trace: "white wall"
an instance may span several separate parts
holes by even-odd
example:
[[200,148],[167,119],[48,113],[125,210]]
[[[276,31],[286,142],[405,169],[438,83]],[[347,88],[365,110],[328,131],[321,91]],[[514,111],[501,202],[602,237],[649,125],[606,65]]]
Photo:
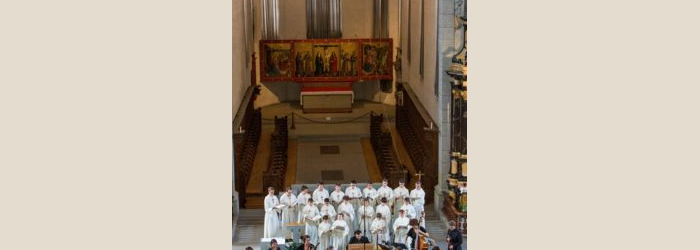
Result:
[[[430,117],[435,121],[439,121],[439,105],[435,90],[436,73],[441,73],[436,71],[437,60],[436,56],[437,18],[437,0],[411,0],[411,20],[408,19],[408,1],[404,2],[402,9],[404,13],[404,20],[402,28],[402,34],[404,38],[402,68],[402,80],[410,85],[427,111]],[[420,52],[420,3],[424,1],[424,15],[425,19],[424,24],[425,29],[424,38],[424,75],[420,76],[419,72]],[[412,43],[411,51],[411,61],[407,61],[408,55],[408,42]],[[411,37],[407,37],[408,33],[408,23],[410,20]]]
[[354,38],[368,38],[372,37],[373,27],[372,29],[373,15],[372,16],[373,8],[373,0],[342,0],[342,8],[343,12],[342,17],[342,24],[343,38],[351,39]]
[[279,37],[281,39],[306,39],[306,0],[279,0],[280,15],[279,18],[280,22]]
[[[250,47],[253,47],[253,42],[252,25],[251,21],[244,22],[245,15],[244,10],[248,7],[244,7],[245,0],[232,0],[232,7],[232,58],[232,108],[233,118],[235,118],[247,88],[250,84],[250,73],[252,62],[246,58],[250,57],[249,51],[252,52],[252,48],[246,49],[246,39]],[[237,193],[235,187],[235,166],[233,166],[232,174],[233,188],[232,188],[234,200],[233,209],[237,215]],[[250,32],[247,36],[244,28],[247,24]]]
[[[250,62],[246,63],[246,62],[250,56],[246,52],[246,38],[249,39],[250,46],[253,46],[252,41],[252,33],[247,37],[245,36],[244,25],[244,1],[240,0],[232,0],[233,10],[233,20],[232,27],[233,33],[232,43],[233,56],[233,66],[232,70],[233,78],[232,86],[233,108],[233,116],[234,118],[247,88],[250,84]],[[247,24],[251,24],[249,21]]]

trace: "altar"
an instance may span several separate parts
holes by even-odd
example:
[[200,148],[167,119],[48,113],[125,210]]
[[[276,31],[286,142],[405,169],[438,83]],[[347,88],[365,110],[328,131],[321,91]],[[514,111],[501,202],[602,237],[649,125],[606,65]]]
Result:
[[351,112],[355,96],[351,83],[365,81],[393,80],[393,64],[392,57],[393,40],[384,38],[380,39],[371,39],[324,39],[280,40],[261,40],[259,49],[261,54],[260,65],[261,73],[260,78],[261,82],[279,82],[283,84],[296,83],[301,85],[300,98],[300,105],[305,113],[326,113]]
[[352,112],[352,104],[354,101],[354,94],[352,90],[322,91],[304,91],[302,90],[300,94],[300,103],[304,113],[322,113],[345,112]]

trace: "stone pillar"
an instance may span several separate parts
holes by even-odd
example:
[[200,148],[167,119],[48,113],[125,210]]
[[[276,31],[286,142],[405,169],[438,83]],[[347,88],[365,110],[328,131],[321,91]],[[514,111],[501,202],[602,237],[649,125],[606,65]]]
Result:
[[438,0],[438,39],[437,43],[438,51],[438,65],[440,70],[437,73],[437,85],[439,107],[440,127],[438,154],[438,182],[435,188],[435,197],[434,201],[436,211],[440,211],[443,202],[442,191],[447,188],[447,177],[450,169],[451,133],[452,128],[450,123],[451,117],[451,91],[450,82],[453,79],[443,72],[450,68],[452,55],[456,54],[455,43],[455,35],[454,16],[455,0]]

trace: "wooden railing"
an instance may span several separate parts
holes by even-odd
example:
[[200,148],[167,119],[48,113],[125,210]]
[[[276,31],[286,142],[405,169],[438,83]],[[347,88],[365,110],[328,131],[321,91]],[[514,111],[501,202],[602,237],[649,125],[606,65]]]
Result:
[[403,97],[401,102],[397,102],[396,110],[395,123],[396,128],[411,160],[415,167],[415,171],[425,174],[421,179],[422,185],[426,193],[426,201],[431,201],[434,197],[433,191],[437,184],[438,166],[437,158],[438,148],[438,128],[430,119],[427,113],[408,86],[400,83],[397,87],[397,91]]
[[271,187],[275,188],[276,191],[280,191],[284,190],[284,183],[287,167],[288,151],[288,121],[287,116],[280,118],[275,117],[275,130],[272,134],[271,139],[271,153],[269,163],[267,169],[263,174],[263,182],[264,188]]
[[246,188],[247,187],[253,166],[260,137],[261,129],[261,113],[260,109],[255,109],[247,112],[242,121],[239,128],[234,128],[234,143],[235,165],[236,189],[239,194],[240,205],[241,207],[245,206]]
[[386,178],[391,186],[398,186],[398,181],[407,181],[408,173],[406,167],[399,162],[395,150],[393,146],[391,133],[383,132],[381,128],[384,116],[382,114],[378,115],[370,114],[370,138],[374,153],[375,153],[378,165],[383,178]]

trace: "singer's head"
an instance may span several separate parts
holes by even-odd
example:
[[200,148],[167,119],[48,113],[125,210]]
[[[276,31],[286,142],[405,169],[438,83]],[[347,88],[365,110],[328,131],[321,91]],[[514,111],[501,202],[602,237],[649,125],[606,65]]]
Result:
[[420,224],[418,220],[416,219],[412,219],[409,221],[409,225],[416,229],[418,229],[418,228]]

